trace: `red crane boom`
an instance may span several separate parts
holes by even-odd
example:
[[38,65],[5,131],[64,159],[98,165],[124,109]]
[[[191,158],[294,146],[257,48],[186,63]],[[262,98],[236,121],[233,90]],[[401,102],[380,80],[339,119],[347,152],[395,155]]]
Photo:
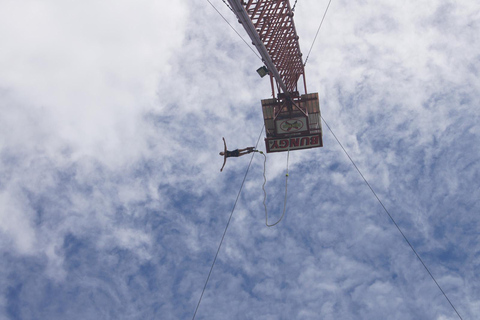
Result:
[[[307,94],[304,66],[292,12],[289,0],[227,0],[260,54],[271,77],[275,79],[279,94],[275,98],[275,89],[272,82],[272,93],[273,99],[262,100],[262,106],[267,136],[265,140],[267,152],[277,152],[318,147],[323,146],[318,93]],[[300,96],[297,85],[300,76],[303,76],[305,94]]]
[[247,1],[233,0],[228,0],[231,6],[261,55],[269,71],[276,80],[277,84],[285,94],[297,91],[297,83],[301,75],[304,75],[304,66],[302,60],[302,56],[293,19],[293,14],[288,0],[251,0]]

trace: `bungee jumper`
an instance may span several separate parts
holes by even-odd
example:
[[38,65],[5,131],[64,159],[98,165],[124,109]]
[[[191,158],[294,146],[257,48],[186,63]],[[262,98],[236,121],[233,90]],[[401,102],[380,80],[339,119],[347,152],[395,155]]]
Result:
[[227,146],[224,137],[222,137],[224,144],[224,151],[219,153],[220,156],[224,156],[224,161],[221,169],[219,170],[222,172],[224,167],[226,163],[227,158],[232,157],[237,157],[242,156],[248,154],[252,152],[259,152],[254,148],[256,147],[249,147],[241,149],[236,149],[232,151],[227,150]]

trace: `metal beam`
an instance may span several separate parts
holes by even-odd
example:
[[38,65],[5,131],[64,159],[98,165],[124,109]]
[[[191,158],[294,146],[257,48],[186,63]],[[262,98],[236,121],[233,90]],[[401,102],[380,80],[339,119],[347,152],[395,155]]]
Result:
[[268,51],[260,37],[253,23],[244,6],[242,5],[241,0],[228,0],[230,5],[236,14],[239,21],[243,26],[262,58],[262,59],[270,73],[271,73],[284,93],[288,93],[288,89],[278,71]]

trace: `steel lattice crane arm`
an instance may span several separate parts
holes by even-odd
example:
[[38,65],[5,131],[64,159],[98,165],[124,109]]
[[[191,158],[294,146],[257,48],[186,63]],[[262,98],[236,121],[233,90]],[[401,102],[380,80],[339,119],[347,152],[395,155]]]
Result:
[[259,52],[269,72],[275,79],[278,85],[285,94],[288,94],[297,91],[297,84],[300,76],[304,76],[304,65],[302,59],[302,54],[299,45],[298,38],[293,19],[293,13],[288,0],[228,0],[232,8],[254,44]]
[[[262,108],[265,125],[266,137],[266,152],[277,152],[322,147],[323,145],[318,93],[307,94],[304,67],[302,57],[289,0],[227,0],[260,54],[266,66],[271,77],[275,79],[277,86],[278,96],[275,95],[275,90],[272,79],[272,98],[262,100]],[[297,88],[297,82],[302,75],[306,94],[300,95]]]

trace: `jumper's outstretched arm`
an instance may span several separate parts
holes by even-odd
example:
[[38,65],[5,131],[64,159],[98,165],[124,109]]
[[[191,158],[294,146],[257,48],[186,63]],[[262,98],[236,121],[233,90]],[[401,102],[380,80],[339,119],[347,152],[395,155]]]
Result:
[[222,172],[224,167],[226,163],[227,155],[227,149],[226,142],[224,138],[225,137],[222,137],[224,144],[224,161],[222,166],[220,170]]
[[226,158],[225,156],[223,164],[220,170],[222,172],[224,167],[226,163]]

